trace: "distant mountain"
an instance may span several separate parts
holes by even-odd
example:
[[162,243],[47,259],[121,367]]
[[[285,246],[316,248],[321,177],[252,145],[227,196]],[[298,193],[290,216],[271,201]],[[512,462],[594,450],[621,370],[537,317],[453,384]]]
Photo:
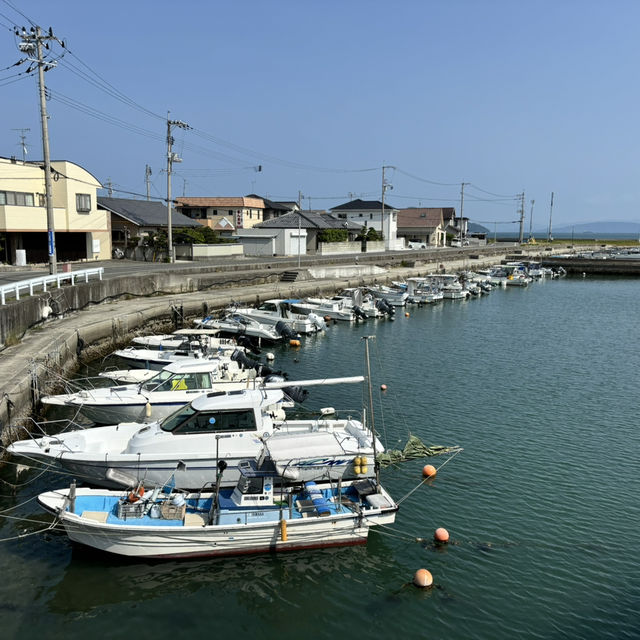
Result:
[[471,233],[489,234],[491,232],[487,228],[477,223],[468,222],[468,232]]
[[583,223],[572,225],[566,225],[562,227],[553,228],[553,233],[572,233],[581,234],[585,233],[604,234],[608,233],[621,234],[640,234],[640,223],[620,221],[602,221],[598,222]]

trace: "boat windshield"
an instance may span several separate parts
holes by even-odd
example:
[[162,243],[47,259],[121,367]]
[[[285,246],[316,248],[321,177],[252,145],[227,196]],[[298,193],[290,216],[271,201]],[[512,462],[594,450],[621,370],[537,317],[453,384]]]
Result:
[[169,391],[178,391],[204,389],[211,389],[211,381],[209,372],[189,373],[169,373],[164,371],[158,376],[154,376],[154,378],[143,385],[143,390],[148,391],[162,392]]
[[164,382],[173,375],[165,370],[162,370],[157,374],[152,377],[141,385],[141,390],[147,391],[151,391]]
[[160,425],[162,430],[178,434],[210,433],[244,431],[256,431],[255,413],[250,409],[219,411],[197,411],[188,404],[163,420]]

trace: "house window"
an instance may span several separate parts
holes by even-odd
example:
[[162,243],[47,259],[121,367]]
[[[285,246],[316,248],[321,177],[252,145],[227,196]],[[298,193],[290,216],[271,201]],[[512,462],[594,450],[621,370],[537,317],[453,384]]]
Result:
[[32,193],[0,191],[0,205],[34,206],[34,197]]
[[91,208],[91,196],[88,194],[76,194],[76,208],[77,212],[90,212]]

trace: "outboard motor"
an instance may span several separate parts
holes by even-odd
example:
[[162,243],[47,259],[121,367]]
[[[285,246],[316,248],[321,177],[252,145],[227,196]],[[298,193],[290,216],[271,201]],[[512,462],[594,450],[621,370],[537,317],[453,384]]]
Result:
[[252,337],[245,335],[239,335],[236,340],[236,342],[238,345],[243,347],[255,355],[261,355],[261,350],[252,338]]
[[299,339],[300,337],[288,324],[282,321],[278,321],[275,326],[275,330],[279,335],[288,340]]
[[377,309],[391,317],[395,314],[395,308],[385,299],[381,298],[376,301],[375,305]]
[[366,320],[367,318],[366,314],[363,309],[359,306],[355,304],[352,308],[354,315],[357,320]]
[[269,379],[271,381],[284,381],[288,379],[288,374],[280,370],[275,370],[266,365],[260,364],[262,363],[257,363],[258,367],[256,370],[259,376],[262,376],[265,380]]
[[323,318],[312,312],[307,315],[309,319],[314,325],[318,331],[322,331],[328,329],[325,321]]
[[231,356],[231,360],[237,362],[239,366],[243,369],[254,369],[257,371],[260,366],[262,366],[260,362],[248,358],[244,351],[236,349]]
[[290,386],[282,389],[283,393],[287,396],[293,401],[297,403],[301,403],[305,400],[308,395],[308,390],[300,386]]

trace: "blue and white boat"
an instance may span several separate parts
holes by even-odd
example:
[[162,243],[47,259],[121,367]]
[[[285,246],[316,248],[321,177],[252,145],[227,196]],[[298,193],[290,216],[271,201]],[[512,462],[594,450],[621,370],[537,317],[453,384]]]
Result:
[[371,480],[318,484],[312,482],[276,485],[273,472],[259,470],[251,460],[240,465],[241,474],[235,488],[221,489],[219,481],[214,490],[186,494],[173,492],[166,495],[157,487],[151,494],[143,493],[140,487],[128,492],[71,487],[38,495],[38,502],[46,510],[54,515],[72,541],[107,552],[124,556],[165,559],[249,554],[365,544],[371,527],[393,524],[399,506],[380,485]]

